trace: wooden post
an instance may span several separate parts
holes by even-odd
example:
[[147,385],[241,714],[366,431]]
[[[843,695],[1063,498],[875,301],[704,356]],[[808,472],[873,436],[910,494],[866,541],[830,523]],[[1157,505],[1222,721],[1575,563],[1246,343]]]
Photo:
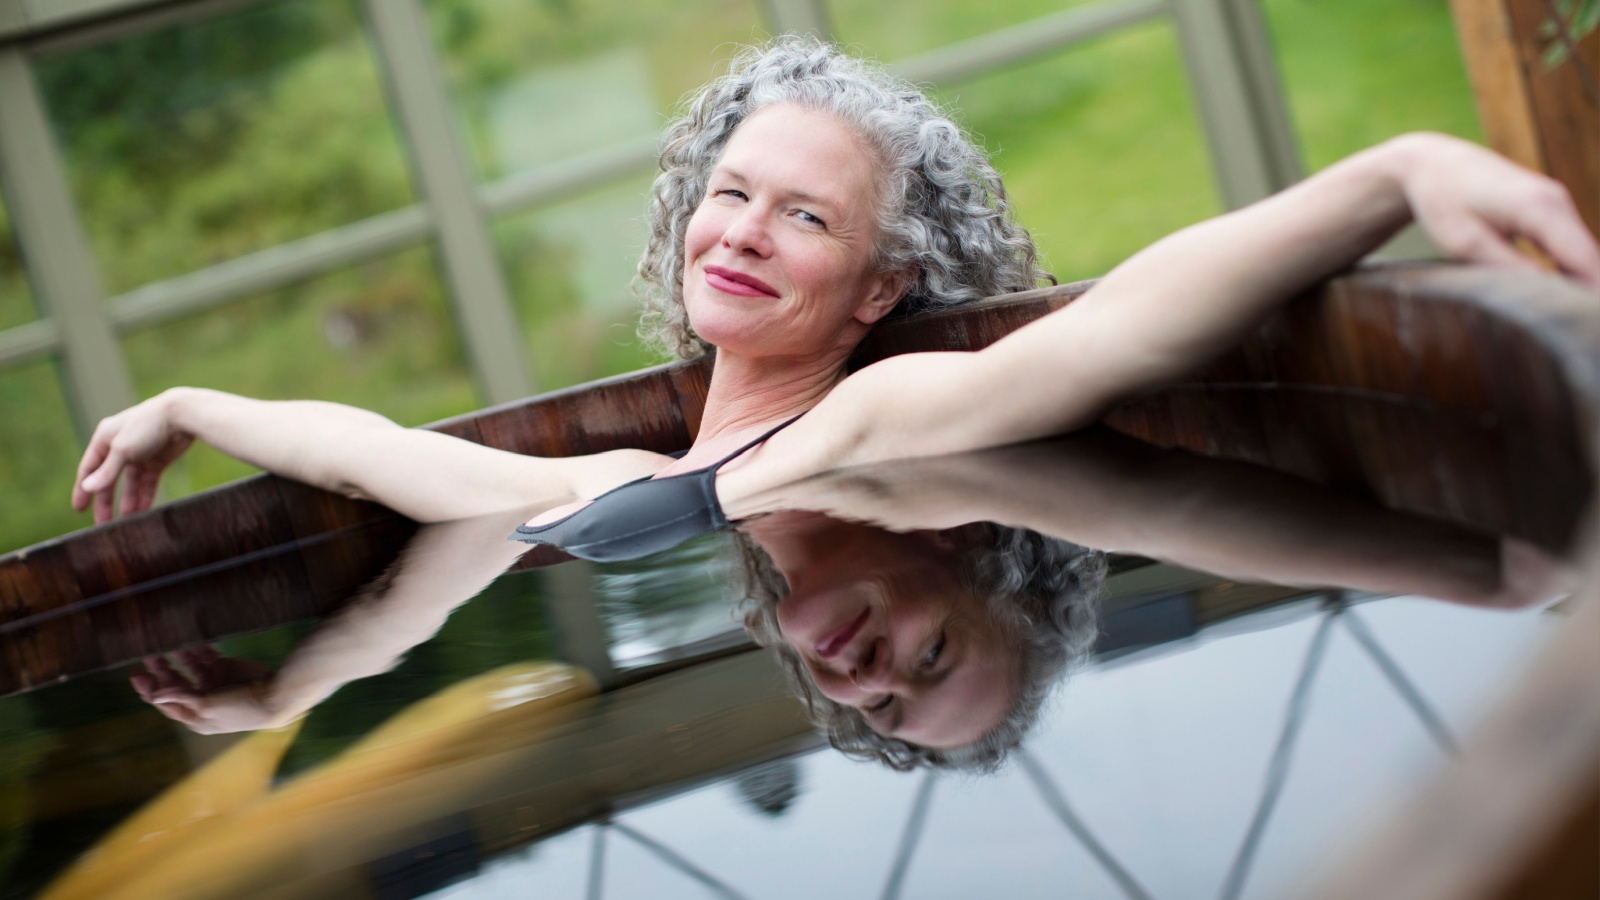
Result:
[[[1600,237],[1600,29],[1580,38],[1561,23],[1553,0],[1451,0],[1462,49],[1487,139],[1497,151],[1524,165],[1555,177],[1568,187],[1588,228]],[[1545,54],[1552,44],[1567,42],[1573,51],[1556,65],[1546,65]]]

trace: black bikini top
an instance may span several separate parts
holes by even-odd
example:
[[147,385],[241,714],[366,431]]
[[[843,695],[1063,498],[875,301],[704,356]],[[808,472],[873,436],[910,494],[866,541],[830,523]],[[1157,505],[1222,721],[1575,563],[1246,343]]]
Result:
[[762,443],[798,419],[796,415],[721,460],[705,468],[661,478],[644,477],[605,492],[587,506],[559,520],[539,526],[520,525],[508,540],[554,546],[575,557],[601,562],[636,559],[676,546],[689,539],[730,526],[715,493],[715,476],[722,466]]

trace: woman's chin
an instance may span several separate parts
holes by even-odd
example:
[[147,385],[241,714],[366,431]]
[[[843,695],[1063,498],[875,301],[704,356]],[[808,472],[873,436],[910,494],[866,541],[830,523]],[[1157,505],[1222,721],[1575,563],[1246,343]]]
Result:
[[715,347],[720,355],[744,356],[749,357],[770,355],[780,351],[786,354],[793,351],[780,337],[766,333],[774,329],[764,329],[752,323],[722,322],[711,322],[703,326],[696,324],[693,329],[701,338]]

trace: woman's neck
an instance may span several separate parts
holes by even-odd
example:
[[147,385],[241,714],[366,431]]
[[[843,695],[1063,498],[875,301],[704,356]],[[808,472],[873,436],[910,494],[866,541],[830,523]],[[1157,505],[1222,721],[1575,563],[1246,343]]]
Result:
[[698,447],[725,436],[745,437],[750,432],[767,428],[776,422],[792,418],[812,408],[826,396],[844,377],[843,360],[830,357],[799,361],[743,358],[719,351],[715,362],[699,431],[694,441]]

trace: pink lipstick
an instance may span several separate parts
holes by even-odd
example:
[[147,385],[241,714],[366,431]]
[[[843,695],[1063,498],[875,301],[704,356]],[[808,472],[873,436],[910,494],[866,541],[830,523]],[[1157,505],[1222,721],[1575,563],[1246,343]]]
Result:
[[714,289],[739,296],[756,297],[778,297],[777,291],[766,283],[752,276],[719,266],[708,265],[703,268],[706,283]]
[[854,619],[822,638],[815,646],[816,651],[821,658],[828,659],[838,654],[858,633],[868,620],[871,607],[865,609]]

